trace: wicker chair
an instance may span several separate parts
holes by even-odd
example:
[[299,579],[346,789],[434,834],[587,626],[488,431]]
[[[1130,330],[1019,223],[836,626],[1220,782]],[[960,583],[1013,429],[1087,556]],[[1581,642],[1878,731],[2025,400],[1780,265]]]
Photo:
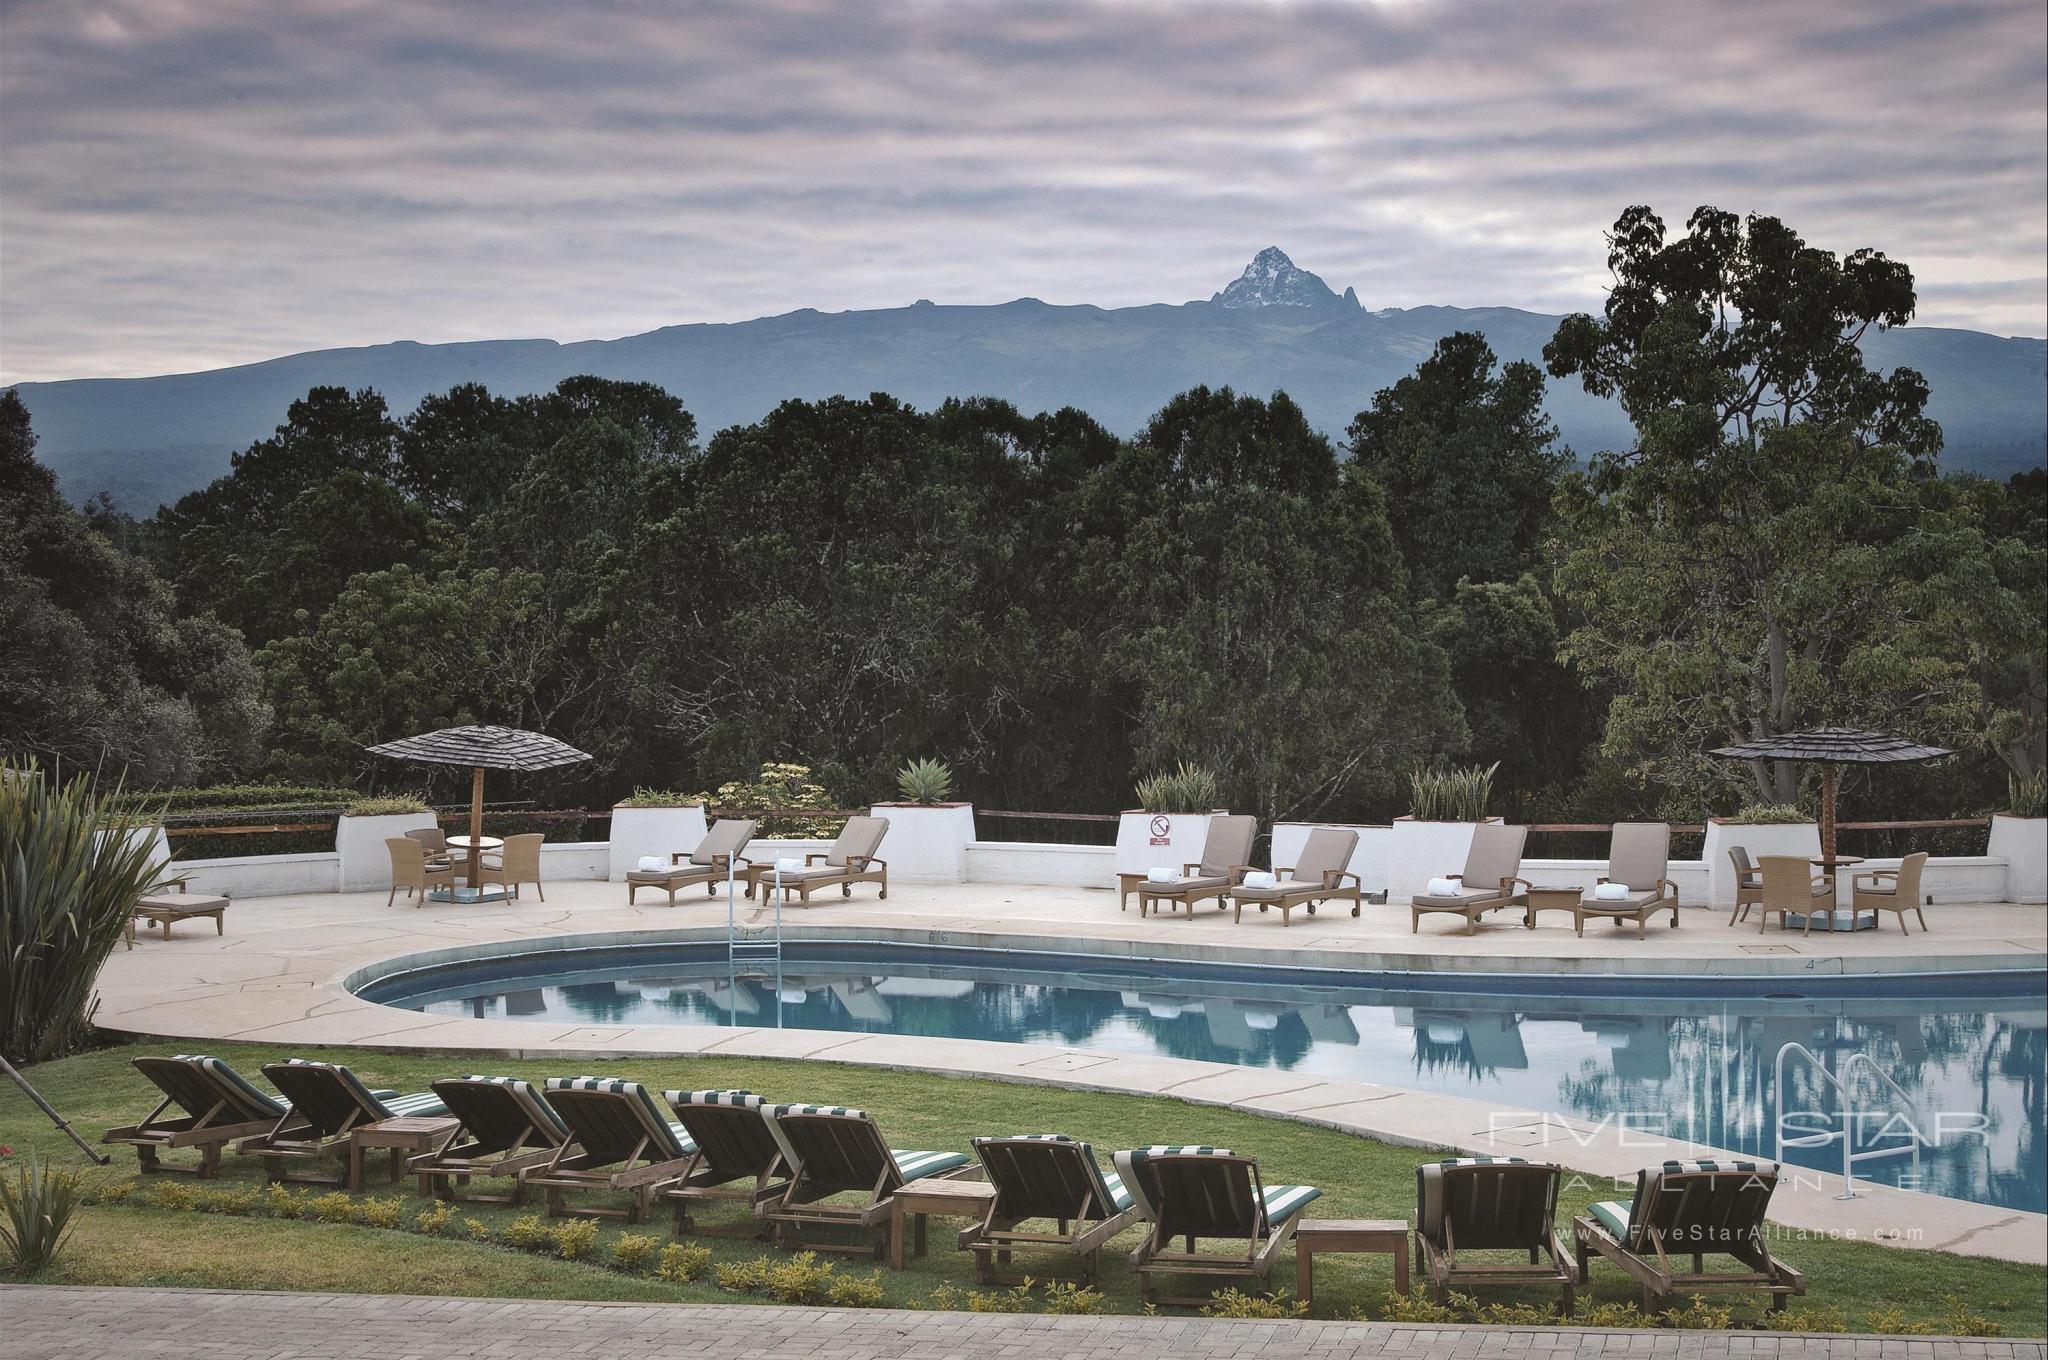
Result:
[[479,875],[480,884],[496,884],[509,887],[516,899],[521,884],[532,882],[541,901],[545,901],[540,874],[540,852],[544,837],[539,832],[506,837],[499,853],[482,857]]
[[1857,912],[1890,910],[1897,914],[1902,933],[1909,933],[1903,915],[1911,909],[1918,918],[1924,932],[1928,929],[1924,914],[1921,881],[1928,854],[1917,852],[1902,859],[1898,870],[1879,870],[1856,874],[1852,879],[1852,906]]
[[1746,917],[1750,908],[1760,904],[1762,899],[1762,881],[1760,872],[1751,859],[1745,847],[1733,846],[1728,851],[1734,869],[1735,905],[1729,924],[1733,926]]
[[1836,899],[1836,880],[1830,875],[1812,873],[1808,860],[1795,856],[1765,856],[1760,859],[1761,881],[1760,899],[1757,904],[1761,915],[1760,933],[1767,929],[1770,917],[1775,914],[1780,917],[1782,927],[1789,927],[1789,914],[1796,912],[1804,915],[1803,934],[1810,934],[1813,915],[1833,911]]
[[398,888],[406,888],[409,897],[416,896],[415,907],[423,905],[427,889],[431,887],[446,887],[452,891],[456,885],[454,867],[444,859],[438,864],[429,861],[425,847],[416,839],[403,836],[386,839],[390,860],[392,887],[387,897],[387,908],[393,904]]

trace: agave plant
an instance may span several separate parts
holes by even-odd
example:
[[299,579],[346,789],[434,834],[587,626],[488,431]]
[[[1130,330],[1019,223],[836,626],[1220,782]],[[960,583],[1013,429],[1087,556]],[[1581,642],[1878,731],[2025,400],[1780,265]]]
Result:
[[1491,766],[1419,771],[1411,774],[1411,815],[1419,821],[1478,822],[1485,818],[1493,779],[1500,763]]
[[1182,761],[1174,771],[1159,773],[1136,781],[1135,790],[1140,809],[1152,813],[1185,814],[1208,812],[1217,807],[1221,799],[1220,781],[1214,773],[1190,762]]
[[950,767],[937,759],[926,758],[905,764],[897,773],[896,778],[898,790],[906,801],[922,805],[930,805],[947,801],[952,791]]
[[162,876],[154,857],[156,809],[119,808],[82,774],[54,788],[34,763],[0,762],[0,1053],[23,1065],[59,1056],[85,1031],[97,974],[126,927],[137,898],[156,887]]
[[0,1249],[5,1251],[14,1274],[26,1275],[47,1267],[59,1254],[85,1190],[85,1175],[81,1170],[51,1167],[32,1154],[18,1164],[12,1176],[0,1176]]

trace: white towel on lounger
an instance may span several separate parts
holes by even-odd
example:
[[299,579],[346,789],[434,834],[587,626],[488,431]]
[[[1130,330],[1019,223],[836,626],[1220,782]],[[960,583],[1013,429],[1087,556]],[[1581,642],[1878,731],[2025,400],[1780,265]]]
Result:
[[1426,895],[1443,897],[1458,896],[1462,891],[1462,884],[1457,880],[1446,878],[1432,878],[1427,884]]
[[806,866],[801,858],[787,857],[779,857],[774,864],[777,872],[785,874],[802,872]]
[[1608,882],[1599,884],[1594,889],[1593,896],[1596,900],[1609,901],[1623,901],[1629,898],[1631,889],[1625,884]]
[[637,866],[638,870],[644,872],[658,872],[669,868],[669,861],[662,856],[644,855],[638,858]]
[[1173,868],[1166,866],[1154,866],[1147,869],[1146,877],[1148,882],[1157,883],[1169,883],[1175,881],[1178,875]]
[[1270,889],[1277,885],[1278,879],[1274,873],[1263,871],[1251,871],[1246,873],[1242,881],[1243,887],[1259,889]]

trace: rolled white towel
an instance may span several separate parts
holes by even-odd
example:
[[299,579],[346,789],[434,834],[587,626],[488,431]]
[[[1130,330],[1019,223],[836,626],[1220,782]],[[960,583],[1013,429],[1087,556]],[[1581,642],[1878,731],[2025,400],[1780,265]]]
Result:
[[1178,875],[1173,868],[1166,866],[1154,866],[1147,869],[1146,875],[1147,881],[1153,883],[1169,883],[1175,881]]
[[775,868],[778,873],[794,873],[801,872],[805,867],[804,861],[800,858],[792,857],[778,857],[775,863]]
[[1249,888],[1268,889],[1275,887],[1278,881],[1276,875],[1270,872],[1262,871],[1248,871],[1242,881],[1242,885]]
[[1432,878],[1427,884],[1426,895],[1447,897],[1457,895],[1463,890],[1460,881],[1447,878]]
[[638,858],[637,869],[643,872],[659,872],[669,867],[669,861],[663,856],[644,855]]
[[1593,895],[1596,900],[1611,901],[1627,900],[1630,895],[1630,888],[1625,884],[1608,882],[1599,884],[1595,887]]

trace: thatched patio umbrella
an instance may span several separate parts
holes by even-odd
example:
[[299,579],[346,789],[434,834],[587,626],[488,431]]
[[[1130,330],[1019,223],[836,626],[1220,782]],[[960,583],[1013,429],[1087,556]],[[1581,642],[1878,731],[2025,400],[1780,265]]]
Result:
[[588,754],[543,734],[498,726],[480,725],[444,729],[365,748],[370,752],[392,758],[473,767],[470,819],[469,884],[476,886],[480,871],[480,845],[485,770],[537,771],[592,759]]
[[1917,762],[1954,754],[1949,749],[1912,743],[1904,739],[1870,731],[1841,728],[1817,728],[1715,749],[1710,754],[1747,760],[1778,759],[1822,765],[1822,793],[1820,823],[1822,858],[1831,861],[1836,857],[1836,784],[1839,765]]

